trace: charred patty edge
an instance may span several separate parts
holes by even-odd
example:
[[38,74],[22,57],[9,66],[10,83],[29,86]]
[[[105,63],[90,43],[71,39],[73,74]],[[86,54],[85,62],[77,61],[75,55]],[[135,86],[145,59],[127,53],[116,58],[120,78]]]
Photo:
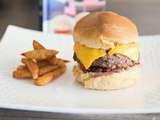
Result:
[[85,69],[84,65],[81,62],[77,57],[75,53],[74,54],[73,59],[78,62],[80,67],[83,71],[84,72],[119,72],[119,71],[128,69],[128,68],[139,64],[139,59],[136,61],[131,60],[131,59],[126,56],[119,54],[114,54],[111,56],[109,56],[106,52],[106,55],[95,60],[92,64],[88,69]]

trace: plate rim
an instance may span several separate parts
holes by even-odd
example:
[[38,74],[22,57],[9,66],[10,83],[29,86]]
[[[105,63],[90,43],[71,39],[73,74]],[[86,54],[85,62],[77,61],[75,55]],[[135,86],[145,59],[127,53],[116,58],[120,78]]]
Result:
[[133,108],[134,109],[125,109],[127,108],[123,109],[122,108],[120,109],[111,109],[95,108],[78,108],[66,107],[68,108],[64,107],[52,107],[54,106],[50,107],[35,106],[31,105],[33,106],[20,105],[6,104],[5,104],[0,104],[0,108],[16,110],[35,111],[33,112],[48,112],[55,113],[72,114],[141,114],[160,113],[160,108],[156,108],[152,109],[150,108],[146,108],[142,109],[142,108],[137,109]]

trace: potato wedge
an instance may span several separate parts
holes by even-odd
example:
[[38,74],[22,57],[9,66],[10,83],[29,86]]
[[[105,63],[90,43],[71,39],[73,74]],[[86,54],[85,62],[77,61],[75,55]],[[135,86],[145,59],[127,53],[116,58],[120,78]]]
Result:
[[49,63],[53,64],[53,65],[57,64],[58,61],[63,61],[64,63],[68,63],[70,61],[68,60],[63,59],[59,58],[53,57],[48,59]]
[[[17,67],[17,70],[13,72],[13,76],[16,76],[13,78],[32,78],[32,74],[31,73],[28,69],[27,66],[23,65],[22,67],[22,65],[19,67]],[[52,71],[58,68],[58,66],[54,66],[49,64],[50,65],[46,65],[40,68],[39,67],[39,71],[38,75],[40,76]]]
[[37,63],[40,68],[43,67],[50,65],[52,65],[46,60],[41,60],[43,61],[38,61]]
[[51,72],[47,73],[40,77],[36,80],[35,79],[35,84],[39,86],[43,86],[47,84],[51,81],[60,76],[66,71],[66,67],[62,68],[59,68]]
[[[46,60],[40,60],[42,61],[37,61],[38,68],[39,67],[43,67],[48,65],[52,65]],[[22,58],[21,61],[23,64],[26,64],[26,60],[28,60],[26,58]],[[22,65],[20,66],[18,67],[20,67],[24,66]]]
[[55,58],[50,58],[52,59],[48,59],[48,60],[51,64],[56,65],[60,67],[64,67],[65,66],[65,62],[61,59]]
[[25,79],[32,78],[32,76],[30,72],[27,68],[22,68],[24,69],[17,69],[17,70],[13,72],[13,77],[19,79]]
[[22,60],[27,67],[30,72],[31,72],[33,79],[37,79],[38,77],[39,72],[39,68],[36,62],[30,59],[22,59]]
[[40,49],[46,49],[44,46],[37,41],[35,40],[34,39],[32,45],[33,43],[33,47],[35,50]]
[[66,67],[66,65],[64,61],[60,59],[59,58],[56,65],[62,68],[65,67]]
[[[46,49],[44,46],[35,40],[33,40],[33,47],[35,50],[42,49]],[[54,63],[56,59],[55,60],[55,56],[53,59],[52,57],[49,61],[52,63]],[[68,61],[70,60],[67,60],[59,58],[60,59],[64,61],[66,63],[70,62]]]
[[[42,49],[47,49],[45,47],[35,40],[33,40],[33,47],[35,50]],[[52,57],[54,58],[51,58],[48,60],[50,63],[55,64],[57,60],[56,57]],[[70,62],[68,61],[70,60],[67,60],[59,58],[61,60],[62,60],[66,63]]]
[[59,52],[55,50],[54,50],[38,49],[40,50],[34,50],[23,53],[21,54],[24,56],[29,59],[41,60],[48,59],[54,56]]
[[47,59],[50,64],[55,65],[57,64],[58,60],[56,57],[52,57],[48,59]]
[[40,76],[52,71],[58,68],[58,66],[48,65],[41,67],[39,73]]
[[[26,58],[22,58],[21,61],[25,66],[27,64],[25,63],[29,60]],[[32,59],[32,61],[36,62],[36,60]]]

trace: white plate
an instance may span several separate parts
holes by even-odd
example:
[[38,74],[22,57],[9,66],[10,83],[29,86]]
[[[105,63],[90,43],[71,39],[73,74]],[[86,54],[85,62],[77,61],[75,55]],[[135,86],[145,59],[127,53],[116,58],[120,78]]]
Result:
[[47,35],[42,33],[12,26],[9,26],[0,44],[0,108],[9,108],[29,110],[40,111],[56,112],[67,113],[84,113],[88,114],[117,113],[147,113],[160,112],[160,46],[160,36],[153,36],[141,37],[141,41],[142,53],[141,57],[142,67],[141,80],[133,87],[127,89],[112,91],[99,91],[89,90],[85,89],[75,82],[72,74],[72,70],[73,62],[69,63],[67,72],[64,75],[47,86],[41,87],[35,86],[32,81],[24,80],[16,80],[12,78],[12,72],[19,63],[21,58],[20,53],[32,49],[32,40],[34,39],[38,40],[42,43],[47,47],[51,49],[56,49],[60,51],[59,57],[63,57],[72,61],[73,50],[72,49],[73,42],[71,36],[61,35]]

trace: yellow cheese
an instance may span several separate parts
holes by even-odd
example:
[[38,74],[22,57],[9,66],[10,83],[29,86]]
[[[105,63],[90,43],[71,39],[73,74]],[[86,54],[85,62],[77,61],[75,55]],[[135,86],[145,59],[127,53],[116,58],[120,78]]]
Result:
[[[91,48],[85,46],[78,43],[75,43],[74,48],[74,52],[75,50],[76,55],[81,62],[87,70],[91,65],[92,63],[93,62],[100,57],[105,56],[106,54],[106,50]],[[138,60],[139,56],[140,49],[138,44],[136,43],[131,43],[133,44],[122,45],[118,45],[114,48],[109,51],[108,53],[110,56],[114,54],[117,54],[118,53],[126,56],[131,59],[131,60],[136,61]]]
[[105,56],[106,55],[106,51],[101,49],[90,48],[80,44],[79,43],[75,43],[74,48],[74,50],[77,56],[86,69],[87,69],[91,66],[92,62],[99,58],[100,57]]
[[114,48],[109,51],[108,53],[110,56],[117,53],[127,56],[129,58],[134,61],[137,61],[139,57],[140,48],[138,44],[139,43],[131,43],[133,44],[123,45],[118,45]]

